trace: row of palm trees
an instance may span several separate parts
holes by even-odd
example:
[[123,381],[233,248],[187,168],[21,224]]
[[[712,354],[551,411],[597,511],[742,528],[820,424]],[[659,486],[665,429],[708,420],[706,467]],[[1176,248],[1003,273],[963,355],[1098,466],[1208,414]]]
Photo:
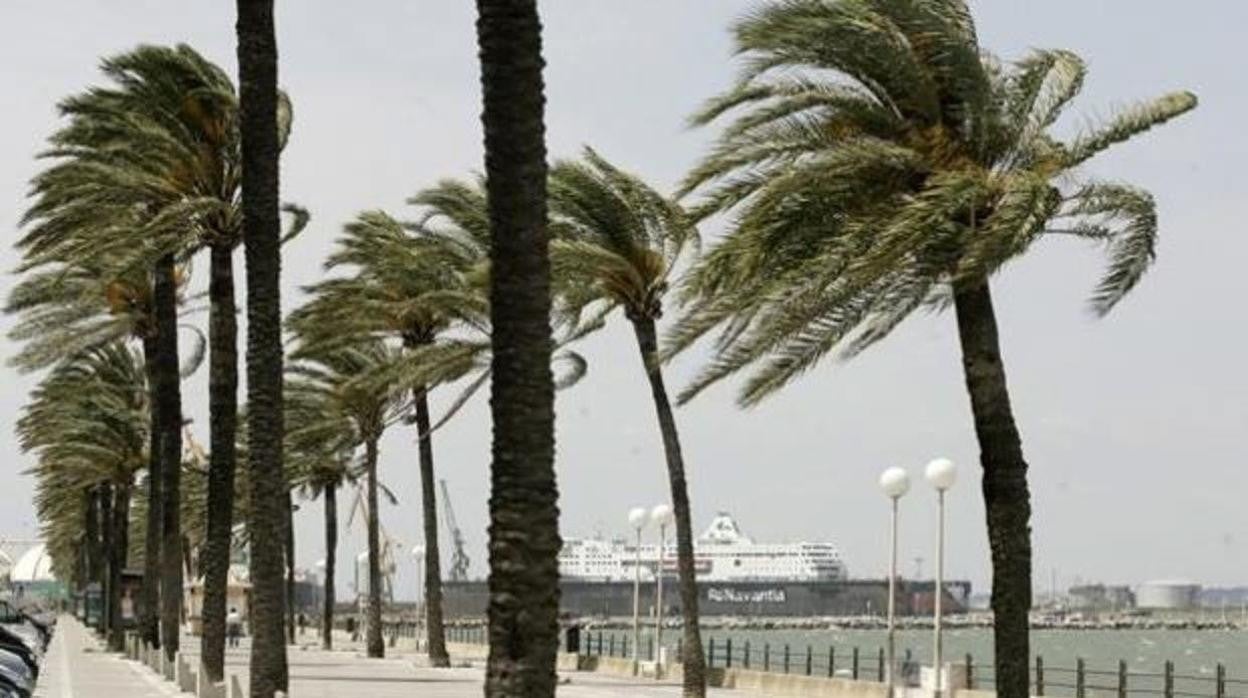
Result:
[[[47,372],[18,425],[24,448],[38,454],[39,514],[60,572],[106,588],[111,642],[120,643],[117,576],[130,550],[143,559],[142,633],[174,654],[189,531],[203,531],[198,564],[205,577],[203,662],[210,678],[223,674],[225,582],[234,525],[244,523],[251,547],[253,599],[252,695],[267,696],[286,688],[283,575],[293,566],[290,492],[325,497],[327,581],[333,577],[339,491],[362,478],[370,555],[367,651],[382,656],[378,444],[385,428],[414,422],[424,519],[429,657],[444,666],[433,435],[488,382],[494,434],[490,510],[489,695],[553,695],[557,630],[558,495],[554,475],[554,390],[575,383],[587,364],[571,347],[619,310],[632,326],[662,438],[676,521],[686,696],[705,695],[686,470],[663,363],[712,334],[711,359],[674,401],[683,404],[720,380],[748,371],[739,402],[755,405],[831,354],[849,359],[884,338],[915,310],[954,307],[981,461],[992,558],[998,691],[1026,696],[1031,526],[1026,464],[1010,404],[989,283],[992,274],[1044,237],[1076,237],[1104,245],[1110,267],[1091,297],[1097,313],[1109,312],[1137,283],[1153,259],[1158,225],[1153,198],[1136,187],[1086,178],[1079,168],[1100,151],[1194,108],[1195,97],[1183,91],[1131,107],[1069,140],[1058,139],[1052,127],[1082,86],[1086,68],[1071,52],[1044,49],[1007,64],[981,49],[965,0],[777,0],[763,3],[732,26],[743,70],[737,83],[693,115],[695,126],[726,122],[711,150],[669,197],[587,149],[579,159],[546,163],[540,22],[534,0],[478,0],[486,173],[474,181],[446,180],[415,195],[412,221],[369,210],[347,225],[306,303],[281,322],[279,248],[308,222],[296,205],[281,232],[277,159],[290,131],[292,102],[278,91],[271,0],[238,0],[240,88],[190,47],[143,47],[103,62],[108,83],[62,101],[66,125],[51,136],[50,166],[35,179],[20,249],[22,279],[7,305],[18,316],[19,366]],[[180,383],[208,352],[210,444],[207,472],[184,464]],[[245,246],[247,298],[246,407],[240,411],[232,252]],[[208,337],[185,320],[201,298],[188,291],[192,260],[202,250],[209,256]],[[718,215],[728,232],[700,259],[699,223]],[[446,413],[433,415],[429,395],[451,389]],[[330,586],[323,622],[330,643],[333,594]],[[658,324],[670,305],[680,312],[664,333]],[[285,362],[283,326],[293,341]]]

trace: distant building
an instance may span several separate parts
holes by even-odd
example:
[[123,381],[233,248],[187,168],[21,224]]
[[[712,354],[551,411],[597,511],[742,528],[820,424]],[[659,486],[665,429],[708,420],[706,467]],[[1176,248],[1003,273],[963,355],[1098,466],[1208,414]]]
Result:
[[1113,611],[1130,609],[1136,607],[1136,596],[1129,587],[1120,585],[1089,584],[1072,587],[1068,590],[1069,604],[1071,608],[1081,610],[1104,611]]
[[1152,610],[1185,610],[1197,608],[1202,586],[1193,582],[1182,580],[1160,580],[1147,582],[1140,585],[1136,594],[1138,608]]

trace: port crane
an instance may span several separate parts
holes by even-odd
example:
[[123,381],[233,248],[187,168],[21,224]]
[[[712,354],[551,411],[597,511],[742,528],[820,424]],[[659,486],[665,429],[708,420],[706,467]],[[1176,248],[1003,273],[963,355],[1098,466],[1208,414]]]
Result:
[[470,560],[465,550],[465,544],[462,532],[457,524],[445,479],[439,481],[442,495],[444,521],[453,546],[450,568],[448,574],[448,580],[455,582],[467,580]]

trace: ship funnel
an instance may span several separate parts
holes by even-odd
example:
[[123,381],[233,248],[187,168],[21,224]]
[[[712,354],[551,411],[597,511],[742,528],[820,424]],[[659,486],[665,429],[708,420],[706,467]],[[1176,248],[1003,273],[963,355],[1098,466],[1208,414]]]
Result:
[[743,534],[735,519],[728,512],[719,512],[701,537],[699,541],[717,544],[734,544],[739,543],[750,544],[751,540]]

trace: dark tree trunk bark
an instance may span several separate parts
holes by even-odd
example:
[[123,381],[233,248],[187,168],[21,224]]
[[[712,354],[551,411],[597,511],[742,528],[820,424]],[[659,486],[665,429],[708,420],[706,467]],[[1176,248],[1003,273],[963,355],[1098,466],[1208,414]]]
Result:
[[418,388],[414,393],[416,425],[419,438],[420,473],[422,492],[425,549],[424,562],[426,620],[429,660],[433,667],[450,667],[450,662],[444,633],[436,495],[436,485],[431,434],[431,423],[427,390]]
[[180,486],[182,447],[182,426],[177,316],[177,293],[173,255],[165,255],[156,265],[153,296],[156,322],[156,371],[157,399],[161,416],[160,424],[161,490],[161,625],[162,648],[169,661],[173,661],[179,648],[183,582]]
[[552,697],[555,691],[559,596],[557,556],[562,544],[558,529],[558,495],[554,466],[554,400],[551,368],[550,279],[546,201],[546,158],[540,21],[535,0],[478,0],[477,30],[482,74],[484,143],[491,236],[490,296],[492,360],[491,409],[493,427],[489,543],[489,653],[485,691],[486,696]]
[[94,486],[85,490],[84,498],[86,505],[84,516],[84,553],[85,557],[83,587],[92,582],[103,583],[102,560],[102,551],[105,549],[101,542],[100,517],[100,486]]
[[156,365],[158,352],[154,335],[143,338],[144,358],[148,381],[149,403],[149,454],[147,488],[147,506],[143,576],[140,592],[139,617],[139,629],[142,639],[149,647],[156,648],[160,647],[159,617],[160,613],[160,553],[162,521],[162,507],[161,486],[162,476],[160,447],[161,431],[160,402],[157,395]]
[[674,415],[662,375],[655,324],[652,319],[639,319],[633,321],[641,357],[651,388],[666,458],[675,523],[679,585],[683,623],[683,637],[681,658],[683,673],[683,696],[702,698],[706,693],[706,669],[700,633],[698,602],[699,598],[694,554],[692,520],[684,462]]
[[978,285],[955,290],[955,302],[965,377],[981,452],[982,482],[993,567],[992,604],[994,615],[994,649],[997,693],[1002,698],[1026,698],[1029,694],[1029,613],[1032,601],[1031,580],[1030,505],[1027,478],[1028,467],[1023,456],[1020,436],[1013,417],[989,286],[986,281]]
[[272,0],[237,0],[237,25],[243,170],[242,199],[247,287],[247,351],[248,457],[251,486],[251,519],[252,643],[250,659],[250,697],[273,698],[275,691],[288,691],[288,669],[283,629],[284,606],[282,533],[287,487],[283,470],[283,354],[281,330],[280,275],[279,156],[277,116],[277,53]]
[[378,504],[377,462],[378,458],[378,436],[368,436],[365,442],[365,454],[367,510],[368,580],[368,597],[366,639],[367,657],[380,658],[385,656],[385,650],[381,625],[381,557],[383,553],[381,546]]
[[203,625],[201,645],[201,661],[207,678],[216,684],[223,680],[226,633],[227,589],[232,543],[236,454],[238,370],[236,305],[233,272],[233,248],[229,245],[218,245],[211,248],[209,344],[210,465],[208,477],[206,538],[201,563],[204,578]]
[[322,645],[323,650],[331,650],[334,624],[336,558],[338,517],[335,485],[330,484],[325,487],[323,494],[325,510],[325,565],[324,596],[321,627]]
[[110,544],[108,548],[108,603],[109,621],[108,646],[110,651],[119,652],[124,651],[125,643],[121,602],[122,598],[121,589],[122,573],[126,563],[128,548],[129,509],[131,492],[128,484],[116,484],[113,488],[112,520],[106,522],[112,532]]
[[101,627],[106,638],[111,635],[113,615],[113,588],[112,584],[114,563],[113,552],[113,497],[111,485],[104,483],[96,486],[95,490],[99,505],[99,527],[101,534],[101,542],[104,555],[104,563],[98,571],[101,576],[96,579],[100,585],[102,602]]
[[285,533],[285,553],[286,565],[285,572],[286,623],[287,643],[293,645],[295,641],[295,608],[296,600],[295,577],[295,562],[294,505],[289,490],[286,495],[286,505],[287,509]]

